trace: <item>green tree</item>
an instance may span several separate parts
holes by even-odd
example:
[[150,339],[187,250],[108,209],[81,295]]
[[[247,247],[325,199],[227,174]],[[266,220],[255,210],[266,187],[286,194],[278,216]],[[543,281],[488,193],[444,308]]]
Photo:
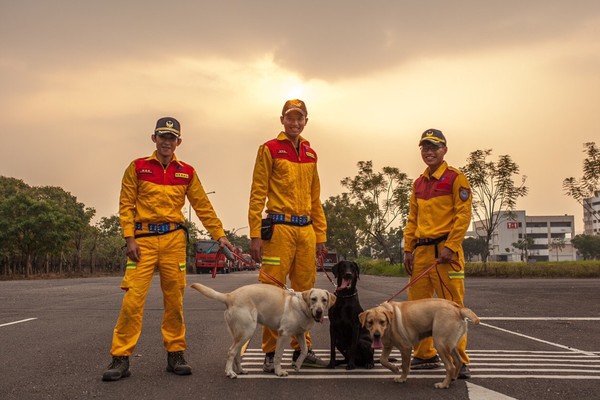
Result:
[[397,168],[391,167],[384,167],[380,173],[374,172],[372,161],[360,161],[357,165],[359,169],[358,175],[353,178],[348,177],[342,180],[341,184],[348,189],[350,199],[361,211],[365,218],[364,233],[382,248],[385,257],[389,259],[390,263],[394,263],[398,258],[394,256],[392,240],[396,240],[397,236],[389,234],[392,228],[404,229],[409,210],[409,204],[412,182],[408,177]]
[[522,176],[519,184],[515,184],[514,177],[519,175],[519,166],[513,161],[509,155],[500,155],[497,162],[486,160],[492,153],[492,149],[471,151],[466,165],[460,169],[466,176],[471,186],[473,194],[473,213],[475,217],[477,234],[485,239],[486,247],[482,260],[486,262],[489,256],[489,252],[492,235],[501,221],[501,217],[504,213],[514,211],[517,199],[527,195],[529,189],[525,186],[526,176]]
[[[95,214],[94,208],[86,208],[84,204],[77,201],[76,197],[59,187],[44,186],[34,188],[34,196],[39,201],[44,201],[50,203],[60,211],[60,230],[63,237],[67,237],[73,245],[73,250],[74,256],[69,265],[75,266],[77,271],[82,272],[82,263],[83,241],[86,233],[89,228],[91,219]],[[62,247],[65,243],[57,240],[55,248]],[[63,253],[69,249],[62,249]]]
[[327,245],[329,249],[335,249],[343,259],[354,258],[358,258],[359,254],[359,246],[361,242],[362,231],[365,231],[366,218],[364,214],[364,210],[355,204],[352,204],[348,193],[342,193],[341,195],[333,196],[326,200],[323,206],[325,214],[327,218]]
[[90,259],[90,269],[92,274],[96,273],[98,269],[107,272],[111,272],[120,271],[125,264],[126,259],[124,246],[126,241],[123,238],[118,215],[114,215],[109,217],[102,217],[94,226],[93,232],[89,238],[91,242],[89,245]]
[[566,244],[564,238],[553,238],[549,245],[550,250],[555,250],[556,252],[556,261],[560,260],[559,259],[559,251],[561,251],[565,248]]
[[534,242],[533,239],[529,237],[525,237],[525,238],[520,239],[516,242],[512,243],[512,246],[517,249],[522,251],[521,252],[521,261],[528,261],[529,251]]
[[465,256],[468,261],[472,261],[473,257],[480,256],[483,260],[483,257],[486,251],[486,243],[484,239],[480,237],[475,238],[473,237],[468,237],[463,241],[462,245]]
[[576,235],[571,241],[572,245],[576,248],[579,253],[585,260],[589,260],[600,259],[600,236],[594,235]]
[[600,213],[592,207],[589,201],[600,189],[600,149],[596,146],[595,142],[588,142],[584,144],[584,151],[587,157],[583,163],[583,176],[578,180],[573,177],[563,179],[563,188],[566,194],[574,199],[581,204],[586,212],[598,219],[600,218]]
[[33,263],[36,255],[42,255],[47,257],[52,254],[60,253],[69,238],[68,231],[62,228],[66,223],[65,213],[55,204],[49,201],[36,199],[31,192],[27,193],[20,192],[3,202],[0,212],[0,219],[4,221],[11,221],[5,225],[3,237],[10,238],[12,246],[25,262],[23,273],[28,277],[33,274]]

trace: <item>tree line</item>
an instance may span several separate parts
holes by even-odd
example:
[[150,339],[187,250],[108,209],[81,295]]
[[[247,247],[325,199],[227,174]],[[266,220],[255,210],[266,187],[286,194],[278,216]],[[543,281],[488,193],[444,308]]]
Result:
[[[70,193],[59,187],[46,186],[38,187],[28,185],[20,179],[0,176],[0,217],[3,227],[0,231],[0,276],[28,276],[44,274],[95,274],[121,271],[125,263],[124,241],[117,215],[103,218],[92,224],[96,211],[80,202]],[[380,171],[374,170],[372,161],[358,161],[358,175],[345,178],[340,182],[345,191],[323,202],[328,224],[328,248],[337,250],[343,258],[352,259],[362,256],[386,259],[391,263],[403,262],[402,238],[408,215],[413,180],[396,167],[385,167]],[[471,184],[473,196],[473,217],[483,223],[479,238],[467,238],[463,245],[467,259],[478,254],[485,262],[489,255],[491,237],[500,222],[499,214],[514,210],[517,199],[527,195],[526,176],[521,176],[518,165],[507,155],[500,155],[497,161],[490,161],[492,149],[472,151],[462,169]],[[566,194],[585,206],[586,199],[598,191],[600,179],[600,153],[594,142],[585,143],[584,173],[581,179],[567,178],[562,185]],[[585,259],[600,259],[600,237],[579,235],[571,240]],[[227,237],[246,252],[250,238],[236,235],[234,231],[226,231]],[[187,220],[191,243],[206,233]],[[597,212],[591,209],[596,218],[600,219]],[[191,253],[194,246],[188,246]]]

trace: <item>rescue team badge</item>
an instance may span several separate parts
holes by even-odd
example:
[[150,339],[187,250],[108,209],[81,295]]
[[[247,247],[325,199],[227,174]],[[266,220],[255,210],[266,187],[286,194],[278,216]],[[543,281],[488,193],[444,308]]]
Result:
[[468,200],[470,195],[470,191],[468,188],[460,187],[459,192],[459,196],[462,201],[466,201]]

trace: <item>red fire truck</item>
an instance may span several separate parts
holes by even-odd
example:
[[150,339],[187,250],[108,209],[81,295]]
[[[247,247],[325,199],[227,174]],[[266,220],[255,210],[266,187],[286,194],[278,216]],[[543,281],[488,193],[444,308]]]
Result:
[[214,240],[197,240],[195,247],[195,261],[196,273],[212,273],[216,265],[216,273],[229,273],[231,269],[229,259],[228,261],[225,254],[223,251],[219,251],[219,243]]

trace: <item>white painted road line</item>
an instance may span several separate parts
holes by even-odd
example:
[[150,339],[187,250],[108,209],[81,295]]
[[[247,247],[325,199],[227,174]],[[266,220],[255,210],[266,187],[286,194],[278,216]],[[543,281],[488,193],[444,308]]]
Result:
[[29,322],[30,321],[38,319],[36,318],[27,318],[29,319],[25,319],[17,321],[7,323],[3,324],[0,324],[0,327],[2,327],[17,324],[25,322]]
[[516,399],[480,386],[474,384],[470,382],[466,382],[466,384],[468,391],[469,400],[516,400]]
[[[596,353],[585,354],[571,351],[535,351],[513,350],[469,350],[471,360],[470,365],[473,379],[550,379],[577,380],[600,380],[600,354]],[[385,379],[390,378],[394,375],[387,369],[376,363],[374,368],[369,370],[360,368],[349,371],[342,367],[334,369],[318,368],[302,368],[299,372],[295,372],[291,365],[291,350],[285,349],[281,365],[291,374],[287,378],[296,379]],[[280,379],[273,374],[267,374],[262,371],[262,364],[265,356],[260,349],[247,349],[242,359],[242,365],[249,374],[237,376],[243,379]],[[428,370],[411,371],[408,379],[442,379],[444,375],[444,369]],[[325,358],[329,357],[329,351],[325,349],[313,349],[319,356]],[[401,359],[399,351],[394,350],[391,355],[399,360]],[[375,352],[375,359],[379,359],[380,349]]]
[[591,352],[586,351],[577,349],[567,346],[540,339],[502,328],[487,324],[481,322],[480,325],[484,326],[517,336],[523,337],[528,339],[546,344],[557,347],[573,351],[579,353],[587,355],[595,356],[595,354]]

